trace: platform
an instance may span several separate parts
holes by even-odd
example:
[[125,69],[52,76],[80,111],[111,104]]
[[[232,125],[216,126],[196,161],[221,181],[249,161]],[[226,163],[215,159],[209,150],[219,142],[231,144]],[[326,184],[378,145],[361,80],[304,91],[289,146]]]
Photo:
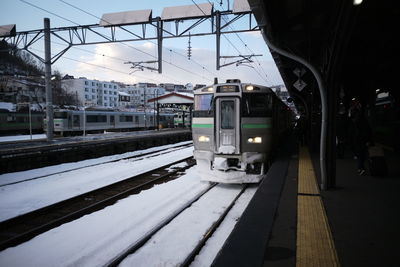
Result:
[[50,141],[44,140],[33,140],[5,143],[0,143],[0,173],[13,172],[57,164],[82,160],[115,154],[123,153],[151,147],[191,140],[192,137],[190,129],[182,129],[177,128],[173,129],[152,130],[129,132],[101,134],[93,134],[84,136],[62,137],[55,138]]
[[337,159],[337,187],[327,191],[319,191],[319,171],[314,164],[318,157],[315,153],[311,153],[307,147],[301,147],[293,139],[287,145],[275,162],[243,215],[214,261],[212,266],[400,266],[400,261],[397,255],[400,237],[400,194],[400,156],[392,151],[384,149],[389,171],[388,177],[370,177],[368,172],[361,177],[356,171],[356,161],[348,150],[343,159]]

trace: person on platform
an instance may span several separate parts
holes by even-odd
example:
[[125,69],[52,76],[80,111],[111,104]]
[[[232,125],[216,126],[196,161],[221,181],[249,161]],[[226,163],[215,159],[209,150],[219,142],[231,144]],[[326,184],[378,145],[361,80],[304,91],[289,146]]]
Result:
[[371,134],[372,134],[370,126],[366,118],[365,118],[361,104],[358,102],[354,102],[350,110],[350,116],[352,123],[351,131],[352,139],[353,150],[356,157],[357,163],[357,171],[359,175],[365,175],[365,162],[367,158],[368,152],[368,145],[371,140]]

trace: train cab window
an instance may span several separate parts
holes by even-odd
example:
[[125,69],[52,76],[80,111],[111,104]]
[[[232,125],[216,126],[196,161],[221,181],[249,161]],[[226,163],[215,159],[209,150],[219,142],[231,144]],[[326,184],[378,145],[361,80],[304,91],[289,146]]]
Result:
[[212,107],[213,101],[213,94],[202,94],[200,95],[195,95],[194,102],[194,106],[193,117],[212,117],[214,116],[213,105]]
[[258,93],[243,93],[242,98],[242,116],[247,117],[262,117],[271,116],[272,114],[272,98],[270,94]]
[[234,120],[235,116],[234,111],[234,103],[236,103],[232,100],[228,101],[221,101],[221,128],[224,129],[234,129],[235,125],[235,121]]

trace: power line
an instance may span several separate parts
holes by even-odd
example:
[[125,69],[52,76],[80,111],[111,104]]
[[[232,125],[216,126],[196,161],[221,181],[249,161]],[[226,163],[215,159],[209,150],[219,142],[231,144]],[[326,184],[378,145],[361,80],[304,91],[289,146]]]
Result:
[[[238,48],[234,45],[228,37],[224,35],[222,35],[229,43],[237,52],[240,56],[241,53]],[[201,12],[205,15],[207,15],[204,12],[198,5],[194,0],[191,0]],[[264,81],[269,82],[269,81],[264,78],[255,68],[253,68],[256,72]],[[214,22],[210,19],[209,19],[214,25],[215,26],[216,26],[215,22]],[[212,5],[213,5],[209,0],[207,1]],[[255,53],[253,52],[252,52],[253,54]]]
[[[114,60],[117,60],[122,62],[126,62],[126,60],[121,58],[111,56],[105,55],[107,54],[102,54],[98,53],[88,50],[78,47],[74,46],[71,48],[78,50],[79,50],[92,54],[101,56],[110,58]],[[176,82],[181,83],[185,83],[172,77],[166,74],[162,74],[165,76],[170,79],[175,81]],[[64,44],[53,41],[51,41],[51,43],[59,45],[64,45]]]
[[[81,11],[91,16],[107,23],[109,23],[109,22],[87,11],[78,7],[63,0],[58,0],[61,2],[72,7]],[[125,45],[141,52],[151,56],[154,58],[156,58],[156,57],[150,54],[139,49],[133,47],[123,42],[120,43],[124,45]],[[199,63],[194,60],[190,60],[201,67],[210,73],[214,75],[216,75],[216,74],[210,71]],[[168,49],[170,51],[186,58],[186,56],[171,49],[166,47],[164,47],[164,49]],[[156,45],[158,44],[151,40],[148,41],[152,43]],[[174,66],[174,64],[166,62],[166,63],[170,64]],[[163,61],[165,62],[164,59]]]
[[[87,62],[63,56],[64,59],[67,59],[76,62],[81,63],[92,66],[108,70],[118,73],[123,74],[130,75],[130,73],[126,72],[103,66],[92,63]],[[156,82],[161,83],[162,81],[151,78],[138,75],[134,75],[139,77],[139,78],[152,80]],[[39,49],[31,48],[31,50],[34,50],[38,52],[44,53],[44,51]],[[52,55],[54,55],[53,53]]]
[[[81,25],[71,20],[65,18],[48,10],[45,9],[30,3],[24,0],[19,0],[22,1],[22,2],[39,9],[43,11],[53,15],[70,22],[79,26],[81,26]],[[192,74],[193,75],[200,77],[205,80],[210,80],[202,76],[197,74],[193,72],[178,66],[177,65],[170,62],[167,62],[164,59],[163,62],[166,62],[166,63],[171,65],[184,71]],[[155,56],[136,48],[129,45],[122,43],[125,45],[135,50],[139,51],[148,55],[154,58],[156,58]],[[98,18],[98,17],[94,15],[89,13],[90,12],[84,12],[86,13]],[[70,5],[76,8],[78,7],[71,5]]]
[[[257,58],[256,56],[255,59],[260,67],[261,71],[264,73],[265,77],[265,78],[261,76],[261,75],[255,68],[255,70],[259,75],[262,78],[269,83],[272,84],[269,80],[267,74],[261,65],[261,64]],[[245,43],[237,32],[235,32],[235,34],[238,38],[244,45],[247,50],[248,50],[253,54],[255,54],[253,50]],[[235,30],[232,25],[228,25],[228,26],[231,30],[235,31]],[[222,19],[227,23],[229,22],[222,16]],[[206,0],[211,4],[213,4],[208,0]],[[214,0],[214,2],[218,3]]]
[[51,14],[57,17],[70,22],[79,26],[79,24],[66,18],[56,14],[52,12],[40,7],[33,4],[29,2],[24,0],[19,0],[22,2],[38,9]]

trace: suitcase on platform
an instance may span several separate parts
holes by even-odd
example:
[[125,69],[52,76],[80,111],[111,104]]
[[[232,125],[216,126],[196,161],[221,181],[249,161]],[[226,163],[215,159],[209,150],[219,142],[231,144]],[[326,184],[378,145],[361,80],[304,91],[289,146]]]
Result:
[[368,148],[369,156],[369,167],[370,175],[373,176],[387,176],[388,173],[387,166],[383,150],[381,147],[377,146],[372,146]]

